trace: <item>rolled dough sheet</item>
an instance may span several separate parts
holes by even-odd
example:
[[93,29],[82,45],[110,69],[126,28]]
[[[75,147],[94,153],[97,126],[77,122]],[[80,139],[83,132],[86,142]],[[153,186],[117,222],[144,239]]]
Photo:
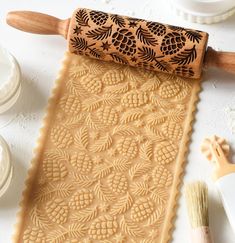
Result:
[[100,61],[67,53],[55,88],[51,97],[36,151],[26,184],[14,239],[14,243],[73,243],[102,242],[106,243],[117,242],[132,242],[145,243],[158,242],[165,243],[170,241],[180,184],[183,178],[183,170],[186,158],[196,103],[200,86],[200,80],[181,79],[171,75],[157,73],[115,64]]

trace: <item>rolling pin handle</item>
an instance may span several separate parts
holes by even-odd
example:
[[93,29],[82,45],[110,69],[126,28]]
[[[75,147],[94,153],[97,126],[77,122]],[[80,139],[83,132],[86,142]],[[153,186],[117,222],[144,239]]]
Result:
[[53,35],[60,35],[66,38],[67,39],[68,30],[70,22],[70,19],[62,20],[55,17],[49,15],[36,12],[28,11],[12,11],[7,14],[7,19],[6,17],[7,24],[13,27],[26,32],[38,34]]
[[221,69],[230,73],[235,74],[235,53],[233,52],[223,52],[217,51],[210,47],[208,47],[205,58],[204,63],[205,68],[214,67]]

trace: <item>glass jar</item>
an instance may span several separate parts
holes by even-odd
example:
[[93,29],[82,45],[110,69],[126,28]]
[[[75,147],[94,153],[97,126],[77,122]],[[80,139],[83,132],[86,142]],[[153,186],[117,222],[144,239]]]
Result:
[[14,57],[4,48],[0,47],[0,113],[3,113],[14,105],[20,94],[21,88],[21,74],[19,65]]
[[0,197],[5,193],[9,186],[12,179],[13,171],[13,167],[11,161],[11,156],[9,148],[6,142],[3,138],[4,137],[0,136]]

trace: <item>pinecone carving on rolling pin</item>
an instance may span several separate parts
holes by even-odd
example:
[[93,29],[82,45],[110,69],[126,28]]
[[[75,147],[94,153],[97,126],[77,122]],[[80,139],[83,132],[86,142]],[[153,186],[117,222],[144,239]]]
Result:
[[90,14],[90,16],[93,22],[96,24],[101,26],[101,25],[105,24],[109,16],[108,14],[100,11],[91,11]]
[[127,29],[119,29],[118,27],[117,32],[115,32],[112,36],[112,42],[118,51],[129,56],[135,54],[136,52],[136,42],[135,37],[132,33],[132,32]]
[[162,36],[166,34],[166,26],[165,26],[162,24],[161,24],[154,22],[148,22],[147,25],[148,29],[153,33],[158,36]]
[[163,38],[161,46],[161,50],[164,55],[171,55],[176,53],[180,50],[185,46],[186,38],[181,34],[176,32],[172,32],[170,33],[169,33]]

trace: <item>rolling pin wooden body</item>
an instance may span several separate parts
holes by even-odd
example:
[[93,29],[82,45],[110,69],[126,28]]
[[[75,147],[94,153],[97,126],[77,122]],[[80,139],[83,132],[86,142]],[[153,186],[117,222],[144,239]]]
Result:
[[[68,46],[71,53],[79,54],[106,61],[111,61],[136,67],[145,68],[149,70],[159,71],[169,73],[173,73],[180,76],[194,78],[198,78],[201,76],[203,64],[210,66],[215,66],[234,71],[234,65],[227,67],[226,62],[226,53],[222,53],[222,58],[219,52],[210,49],[208,57],[204,58],[206,51],[208,38],[208,34],[205,32],[178,27],[139,19],[80,8],[75,11],[70,19],[63,20],[44,14],[27,11],[18,11],[10,12],[7,17],[7,23],[16,28],[28,32],[40,34],[59,34],[65,37],[68,41]],[[234,58],[234,53],[229,59]]]

